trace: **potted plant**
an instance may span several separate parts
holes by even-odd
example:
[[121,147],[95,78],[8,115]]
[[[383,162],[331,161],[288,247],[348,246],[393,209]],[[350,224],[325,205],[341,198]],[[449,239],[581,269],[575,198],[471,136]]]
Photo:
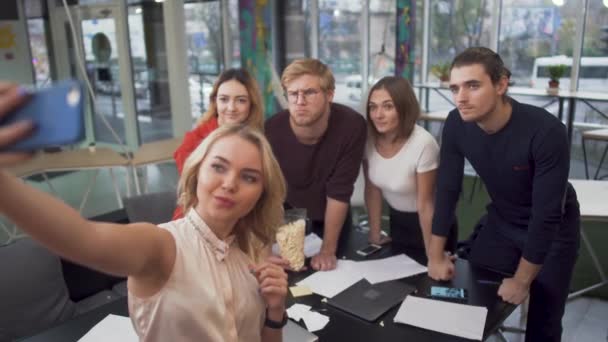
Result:
[[451,63],[447,62],[443,62],[432,65],[430,70],[432,74],[440,80],[441,87],[442,86],[447,86],[449,81],[450,75],[450,71]]
[[558,65],[554,65],[548,66],[548,71],[550,78],[549,83],[548,81],[549,87],[549,91],[557,92],[559,88],[559,79],[563,77],[567,69],[567,66],[563,64],[556,64]]

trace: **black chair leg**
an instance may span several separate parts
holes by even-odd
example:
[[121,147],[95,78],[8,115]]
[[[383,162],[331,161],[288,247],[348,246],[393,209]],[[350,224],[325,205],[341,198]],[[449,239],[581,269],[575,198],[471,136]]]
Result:
[[584,161],[585,173],[586,179],[589,179],[588,165],[586,149],[585,143],[585,139],[586,138],[582,137],[582,145]]
[[476,186],[477,188],[477,183],[479,179],[479,177],[477,174],[474,178],[472,186],[470,191],[469,198],[469,203],[472,203],[473,198],[475,191]]

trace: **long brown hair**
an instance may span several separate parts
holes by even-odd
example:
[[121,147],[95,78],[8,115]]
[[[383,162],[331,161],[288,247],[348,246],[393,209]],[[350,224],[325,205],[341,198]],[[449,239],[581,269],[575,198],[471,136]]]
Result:
[[231,80],[235,80],[243,85],[247,90],[251,105],[250,111],[248,116],[244,123],[262,131],[263,129],[264,113],[263,103],[257,82],[245,69],[239,68],[232,68],[222,72],[214,84],[211,92],[209,96],[209,108],[201,117],[197,123],[199,125],[213,118],[218,116],[216,100],[219,87],[224,83]]

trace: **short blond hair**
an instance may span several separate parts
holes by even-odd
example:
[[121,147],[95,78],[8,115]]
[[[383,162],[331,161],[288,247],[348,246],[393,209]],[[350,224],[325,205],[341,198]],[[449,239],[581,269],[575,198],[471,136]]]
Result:
[[281,83],[284,89],[286,89],[288,84],[295,79],[304,75],[311,75],[319,77],[322,90],[327,91],[331,91],[335,90],[335,79],[330,69],[323,63],[317,59],[306,58],[304,59],[298,59],[294,61],[286,67],[282,74]]
[[228,124],[220,127],[204,139],[188,158],[185,163],[182,175],[178,184],[178,202],[185,214],[199,202],[196,196],[199,170],[202,163],[212,146],[220,139],[230,136],[237,136],[251,143],[258,148],[262,157],[262,170],[263,190],[262,194],[251,211],[238,221],[233,231],[240,248],[254,261],[258,261],[275,240],[276,229],[283,223],[283,205],[286,195],[286,183],[278,162],[274,156],[270,145],[264,136],[260,131],[245,124],[233,125]]

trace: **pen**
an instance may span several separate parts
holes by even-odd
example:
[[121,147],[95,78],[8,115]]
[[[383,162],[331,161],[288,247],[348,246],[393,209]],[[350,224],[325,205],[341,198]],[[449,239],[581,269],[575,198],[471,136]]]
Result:
[[501,283],[500,281],[486,280],[481,279],[476,281],[481,284],[492,285],[501,285]]

